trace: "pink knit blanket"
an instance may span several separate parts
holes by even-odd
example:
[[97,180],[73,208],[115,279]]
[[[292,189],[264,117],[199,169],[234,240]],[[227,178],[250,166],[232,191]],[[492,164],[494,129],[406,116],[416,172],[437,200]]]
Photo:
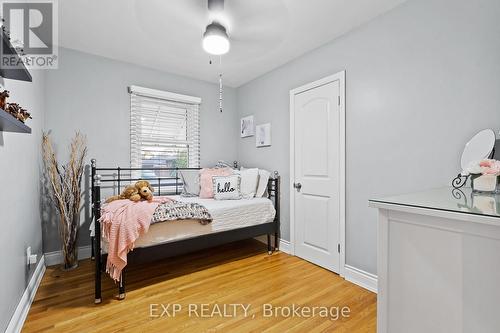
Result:
[[173,201],[173,200],[167,197],[154,197],[151,202],[145,201],[134,202],[129,200],[116,200],[102,206],[100,222],[101,222],[103,234],[108,243],[108,253],[106,267],[106,271],[114,280],[119,281],[122,270],[127,264],[127,255],[129,251],[133,250],[135,242],[137,238],[148,231],[153,215],[156,209],[160,204]]

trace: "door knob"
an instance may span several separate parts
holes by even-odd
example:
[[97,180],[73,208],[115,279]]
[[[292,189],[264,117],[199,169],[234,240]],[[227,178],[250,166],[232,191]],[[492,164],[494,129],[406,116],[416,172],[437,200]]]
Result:
[[300,183],[293,183],[293,186],[299,193],[302,186],[302,184]]

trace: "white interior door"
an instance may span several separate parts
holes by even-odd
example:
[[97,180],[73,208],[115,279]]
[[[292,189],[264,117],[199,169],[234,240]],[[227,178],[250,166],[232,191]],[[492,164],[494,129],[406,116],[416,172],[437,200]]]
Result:
[[317,86],[307,87],[303,90],[299,88],[292,92],[293,120],[293,172],[291,176],[293,181],[293,193],[294,248],[295,255],[330,270],[339,273],[340,261],[340,234],[341,202],[342,160],[341,156],[344,152],[341,145],[345,141],[341,138],[343,122],[341,115],[341,80],[321,82]]

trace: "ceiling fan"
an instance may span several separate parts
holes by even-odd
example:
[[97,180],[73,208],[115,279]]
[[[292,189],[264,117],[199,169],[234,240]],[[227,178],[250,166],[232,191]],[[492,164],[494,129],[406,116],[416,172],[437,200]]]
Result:
[[[240,56],[247,58],[252,52],[260,52],[278,44],[288,29],[288,16],[286,7],[281,0],[232,0],[227,2],[227,7],[224,0],[207,0],[207,7],[202,8],[199,0],[181,0],[176,8],[184,22],[188,22],[193,26],[203,29],[202,44],[204,51],[211,55],[220,56],[227,54],[233,45],[236,50],[240,50]],[[222,103],[223,98],[222,71],[219,65],[219,109],[222,113],[223,108]],[[241,50],[245,50],[243,55]]]
[[229,38],[226,27],[221,23],[222,14],[224,9],[224,0],[208,0],[208,6],[209,16],[212,22],[208,24],[205,31],[203,35],[203,43],[202,41],[203,49],[208,53],[214,55],[221,55],[225,54],[229,51],[230,47],[230,43]]
[[257,56],[281,43],[289,28],[289,18],[287,6],[284,0],[233,0],[229,1],[219,0],[175,0],[175,5],[169,6],[169,10],[174,12],[179,21],[188,25],[190,29],[196,29],[200,33],[202,49],[210,55],[222,55],[227,53],[231,50],[233,60],[237,59],[242,61]]

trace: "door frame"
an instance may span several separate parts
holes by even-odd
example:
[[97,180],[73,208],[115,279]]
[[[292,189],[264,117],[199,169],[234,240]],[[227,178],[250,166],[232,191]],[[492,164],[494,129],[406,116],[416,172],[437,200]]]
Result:
[[345,267],[345,165],[346,143],[345,85],[345,70],[301,86],[290,91],[290,180],[289,184],[290,188],[289,198],[290,202],[290,246],[291,254],[295,256],[295,200],[295,190],[293,187],[295,172],[295,133],[294,96],[302,92],[313,89],[318,87],[335,81],[339,81],[340,99],[340,105],[339,107],[340,115],[339,152],[339,181],[339,191],[340,195],[339,200],[339,240],[340,244],[339,265],[339,276],[344,277]]

